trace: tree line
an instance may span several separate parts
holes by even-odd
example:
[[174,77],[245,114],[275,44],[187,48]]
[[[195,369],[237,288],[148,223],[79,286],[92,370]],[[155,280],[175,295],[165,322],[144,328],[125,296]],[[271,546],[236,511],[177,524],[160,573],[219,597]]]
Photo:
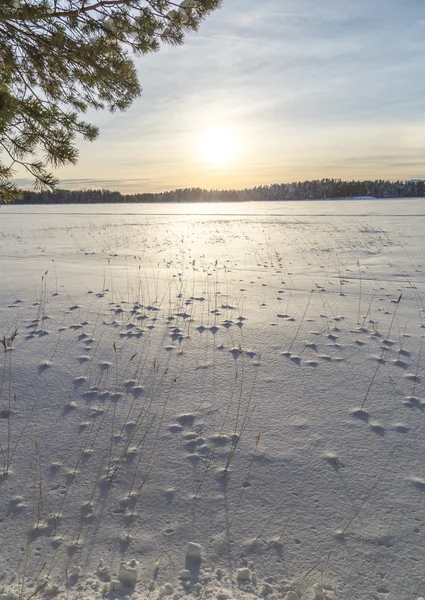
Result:
[[387,198],[425,197],[425,180],[397,181],[378,180],[372,181],[345,181],[337,179],[323,179],[317,180],[267,185],[240,190],[207,190],[199,188],[188,188],[156,193],[123,194],[117,191],[112,191],[105,189],[73,190],[57,189],[53,191],[24,191],[22,198],[18,199],[15,203],[24,204],[108,203],[143,203],[166,202],[174,203],[185,202],[213,202],[268,201],[313,200],[362,197]]

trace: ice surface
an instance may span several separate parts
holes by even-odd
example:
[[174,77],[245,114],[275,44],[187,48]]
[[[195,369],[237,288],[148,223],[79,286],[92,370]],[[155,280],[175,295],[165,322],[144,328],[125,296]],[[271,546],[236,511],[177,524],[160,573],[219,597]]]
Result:
[[[418,600],[424,593],[425,393],[423,380],[425,359],[425,203],[421,200],[353,201],[195,205],[10,206],[0,208],[0,351],[0,598],[112,599],[174,598],[366,599]],[[202,547],[202,561],[186,548]]]

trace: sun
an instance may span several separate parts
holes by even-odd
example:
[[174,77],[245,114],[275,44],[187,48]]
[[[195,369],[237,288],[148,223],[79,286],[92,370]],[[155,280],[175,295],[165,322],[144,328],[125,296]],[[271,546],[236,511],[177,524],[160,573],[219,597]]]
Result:
[[224,166],[232,162],[238,153],[239,149],[239,142],[238,137],[235,131],[232,127],[223,125],[219,125],[209,127],[200,133],[198,143],[199,153],[203,160],[208,163],[219,166]]

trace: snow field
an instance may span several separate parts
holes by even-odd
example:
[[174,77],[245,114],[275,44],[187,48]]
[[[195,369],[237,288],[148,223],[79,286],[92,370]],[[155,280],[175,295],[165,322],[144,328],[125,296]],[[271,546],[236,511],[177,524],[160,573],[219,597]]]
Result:
[[9,207],[1,212],[0,247],[1,290],[0,459],[0,599],[42,598],[179,598],[361,599],[417,599],[423,595],[425,456],[422,442],[424,421],[424,208],[419,200],[393,203],[362,202],[249,204],[214,207],[125,206],[93,207]]

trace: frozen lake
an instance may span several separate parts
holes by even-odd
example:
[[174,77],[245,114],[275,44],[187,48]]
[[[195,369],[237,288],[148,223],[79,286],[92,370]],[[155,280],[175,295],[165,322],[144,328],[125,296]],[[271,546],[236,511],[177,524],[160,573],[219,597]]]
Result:
[[[423,337],[425,333],[425,201],[421,199],[218,204],[164,204],[7,206],[0,208],[0,335],[3,339],[0,392],[0,519],[2,530],[0,598],[164,598],[270,598],[416,600],[423,596],[425,459],[423,440],[425,420]],[[201,559],[196,546],[187,554],[187,543],[201,544]]]
[[270,202],[182,203],[164,203],[140,204],[136,203],[104,204],[25,205],[8,205],[0,208],[4,216],[22,214],[45,215],[92,215],[96,216],[115,215],[132,215],[151,216],[182,215],[215,216],[219,215],[250,216],[298,216],[302,215],[329,216],[425,216],[425,198],[413,199],[359,199]]

